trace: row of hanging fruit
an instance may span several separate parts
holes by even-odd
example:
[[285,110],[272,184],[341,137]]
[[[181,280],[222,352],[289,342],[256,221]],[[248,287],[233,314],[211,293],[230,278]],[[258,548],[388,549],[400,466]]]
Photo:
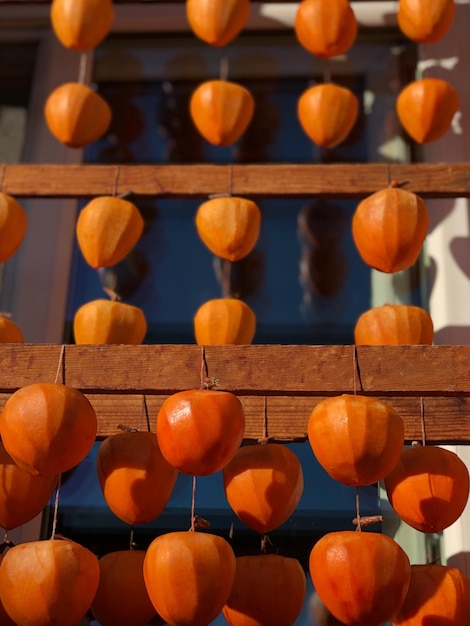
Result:
[[[200,626],[209,624],[221,611],[230,626],[289,626],[295,622],[306,596],[306,577],[297,559],[270,553],[268,535],[291,517],[302,496],[304,481],[300,461],[288,447],[261,439],[258,444],[242,447],[246,419],[241,401],[232,393],[203,387],[174,394],[165,399],[156,417],[155,432],[124,431],[108,437],[99,448],[96,471],[106,502],[115,515],[131,527],[155,520],[166,507],[179,472],[194,477],[189,531],[169,532],[154,539],[147,550],[130,549],[110,553],[98,560],[88,549],[57,534],[60,474],[76,466],[89,452],[96,436],[97,417],[88,399],[75,389],[57,382],[29,385],[18,390],[7,402],[0,417],[0,523],[7,531],[33,518],[45,505],[56,487],[57,493],[51,539],[10,546],[3,556],[0,571],[0,600],[8,616],[0,624],[13,624],[73,626],[90,609],[103,626],[144,626],[158,613],[170,626]],[[380,532],[362,532],[371,520],[360,515],[359,488],[383,479],[391,505],[402,521],[423,533],[439,533],[459,518],[469,498],[469,471],[456,454],[444,449],[423,445],[403,451],[404,429],[403,420],[390,405],[372,397],[346,395],[318,401],[308,420],[308,440],[318,462],[333,479],[357,490],[356,529],[326,533],[312,548],[309,563],[311,578],[320,598],[340,623],[349,626],[377,626],[390,619],[394,626],[425,626],[431,618],[437,623],[468,626],[470,615],[470,580],[456,568],[436,564],[411,565],[400,545]],[[230,507],[244,525],[260,535],[261,547],[259,555],[235,557],[229,541],[208,531],[208,522],[197,517],[196,481],[222,470],[224,490]]]

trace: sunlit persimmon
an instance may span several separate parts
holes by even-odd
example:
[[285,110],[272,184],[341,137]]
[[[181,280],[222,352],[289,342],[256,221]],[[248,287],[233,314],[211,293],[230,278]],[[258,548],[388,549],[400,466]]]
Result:
[[354,328],[355,343],[359,345],[409,345],[432,344],[434,331],[432,319],[428,312],[420,307],[409,305],[392,305],[386,304],[367,310],[358,319]]
[[401,608],[409,586],[411,571],[410,563],[406,554],[394,540],[383,534],[372,532],[339,531],[326,534],[316,543],[310,554],[309,565],[312,582],[322,601],[333,615],[341,622],[350,626],[378,626],[391,618]]
[[207,43],[213,46],[224,46],[236,37],[246,24],[250,10],[250,0],[186,0],[186,13],[189,24],[195,35]]
[[0,433],[6,450],[20,468],[33,474],[46,475],[55,475],[72,468],[85,458],[95,442],[97,430],[97,419],[95,411],[86,396],[74,388],[58,383],[35,383],[21,388],[8,399],[0,416]]
[[341,483],[354,486],[369,485],[382,479],[392,471],[400,457],[404,441],[404,427],[403,420],[391,406],[372,397],[357,395],[344,395],[325,399],[317,404],[311,413],[308,424],[308,438],[313,451],[318,461],[330,476]]
[[226,496],[231,507],[244,524],[262,534],[272,531],[287,521],[294,511],[302,496],[304,483],[302,468],[298,457],[288,448],[281,444],[268,443],[242,447],[223,470],[224,487]]
[[15,623],[25,626],[43,626],[55,624],[62,626],[75,626],[85,615],[89,608],[97,590],[99,579],[99,566],[97,557],[86,548],[72,541],[63,539],[51,539],[20,544],[8,550],[3,559],[0,569],[0,598],[7,612]]
[[97,461],[97,469],[100,485],[106,502],[115,515],[128,524],[135,525],[153,521],[162,513],[172,493],[177,477],[177,470],[170,465],[161,454],[155,433],[143,432],[122,432],[110,436],[102,442],[98,450]]
[[433,43],[440,40],[446,35],[452,24],[455,12],[455,5],[454,0],[416,0],[400,0],[399,2],[397,15],[399,28],[409,39],[419,43]]
[[162,405],[157,417],[156,431],[161,451],[168,462],[184,474],[197,475],[208,475],[220,470],[231,460],[238,450],[243,439],[245,424],[245,416],[241,402],[233,393],[206,389],[195,389],[176,393],[167,398]]
[[299,5],[295,20],[295,33],[301,45],[314,55],[324,58],[328,58],[344,54],[353,44],[356,38],[358,28],[356,18],[348,0],[303,0]]
[[302,608],[306,593],[306,579],[304,571],[297,559],[285,557],[275,554],[262,554],[251,556],[244,556],[236,558],[236,571],[234,583],[229,597],[223,609],[223,615],[230,626],[290,626],[294,623]]
[[74,50],[85,51],[96,47],[107,35],[111,28],[114,17],[113,0],[52,0],[50,14],[52,28],[63,46]]
[[227,601],[235,578],[236,561],[231,545],[221,537],[209,533],[195,532],[172,532],[158,537],[150,544],[144,562],[144,578],[148,593],[157,612],[170,624],[177,626],[206,625],[216,618]]
[[194,317],[194,328],[197,345],[229,345],[251,344],[255,333],[256,320],[255,315],[251,308],[241,300],[233,298],[220,298],[207,301],[199,308]]
[[417,446],[404,451],[395,467],[385,479],[385,485],[390,503],[399,517],[415,529],[429,533],[439,533],[456,521],[463,512],[469,497],[469,472],[463,461],[453,451],[433,446]]
[[75,344],[115,344],[138,345],[143,342],[147,329],[147,322],[144,312],[138,307],[121,302],[102,298],[84,304],[76,311],[73,322]]

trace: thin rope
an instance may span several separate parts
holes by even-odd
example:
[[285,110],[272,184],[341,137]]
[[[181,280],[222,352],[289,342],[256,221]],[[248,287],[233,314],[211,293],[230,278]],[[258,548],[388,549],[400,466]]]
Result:
[[230,164],[228,170],[228,195],[231,196],[233,191],[233,166],[234,165]]
[[57,528],[58,516],[59,496],[60,492],[62,475],[60,473],[58,480],[55,496],[54,505],[53,519],[52,528],[51,539],[55,539],[56,532]]
[[114,182],[112,195],[117,197],[119,178],[120,178],[121,168],[119,164],[116,168],[116,170]]
[[89,52],[82,52],[81,56],[80,57],[79,70],[78,79],[78,83],[83,84],[85,84],[86,80],[87,69],[88,63]]
[[229,62],[228,57],[224,56],[220,58],[219,68],[219,72],[220,80],[224,81],[228,81],[229,69]]
[[150,423],[149,414],[146,396],[144,393],[143,398],[143,408],[145,413],[146,421],[147,428],[148,432],[151,432],[151,428]]
[[136,544],[134,540],[134,527],[135,526],[131,525],[129,543],[129,548],[130,550],[134,550],[136,548]]
[[59,361],[54,382],[58,383],[60,372],[62,368],[62,384],[65,384],[65,369],[63,366],[65,351],[65,344],[62,344],[60,353],[59,357]]
[[196,478],[195,474],[192,478],[192,489],[191,510],[191,524],[190,531],[195,531],[195,506],[196,484]]
[[357,380],[356,376],[357,370],[357,351],[356,346],[354,346],[353,355],[353,392],[355,396],[357,393]]
[[268,438],[268,421],[267,402],[267,398],[268,397],[264,396],[264,406],[263,427],[263,437],[266,441]]
[[424,401],[423,397],[420,397],[420,409],[421,421],[422,441],[422,445],[426,447],[426,431],[425,418],[424,405]]
[[356,531],[360,532],[362,531],[361,524],[360,509],[359,488],[360,487],[356,486],[355,505],[356,503],[356,517],[358,521],[356,527]]
[[206,379],[208,378],[208,369],[205,352],[205,346],[201,346],[201,359],[200,380],[200,384],[201,388],[204,388],[206,383]]

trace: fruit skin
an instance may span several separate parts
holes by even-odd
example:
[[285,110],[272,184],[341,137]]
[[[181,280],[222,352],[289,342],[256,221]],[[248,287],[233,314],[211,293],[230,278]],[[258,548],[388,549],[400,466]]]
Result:
[[435,564],[427,564],[425,565],[412,565],[409,591],[401,608],[392,619],[393,626],[467,626],[470,622],[470,579],[458,569]]
[[51,133],[62,143],[70,147],[77,148],[83,147],[102,137],[108,129],[111,121],[111,110],[105,100],[87,86],[79,83],[66,83],[55,89],[46,100],[44,112],[47,125]]
[[21,329],[13,322],[4,316],[0,315],[0,343],[24,343],[24,338]]
[[276,529],[289,519],[299,502],[303,492],[304,482],[302,468],[297,456],[285,445],[269,443],[242,447],[223,470],[223,477],[225,494],[231,507],[242,522],[255,531],[264,534]]
[[456,521],[464,511],[469,495],[469,473],[467,467],[456,454],[448,450],[432,446],[420,446],[403,451],[398,463],[389,475],[385,477],[385,485],[390,503],[399,517],[408,524],[421,532],[432,533],[439,533]]
[[50,18],[52,27],[57,37],[64,46],[73,50],[86,51],[95,47],[106,37],[110,30],[114,19],[114,10],[112,0],[53,0],[51,4]]
[[345,395],[326,399],[318,403],[311,413],[308,424],[308,438],[313,451],[318,461],[330,476],[343,484],[355,486],[369,485],[382,479],[390,473],[400,458],[404,441],[404,425],[402,419],[391,406],[371,397],[356,395]]
[[73,324],[75,344],[115,344],[138,345],[143,342],[147,329],[146,317],[141,309],[125,303],[103,299],[97,299],[81,306],[75,314]]
[[186,5],[186,15],[191,28],[195,35],[207,43],[213,46],[224,46],[235,38],[243,28],[248,20],[250,9],[250,0],[187,0]]
[[236,571],[234,583],[229,597],[223,609],[223,615],[230,626],[291,626],[298,616],[302,608],[306,593],[306,579],[305,574],[299,562],[295,559],[272,554],[262,554],[254,556],[244,556],[236,558]]
[[348,89],[329,83],[316,85],[306,90],[301,96],[298,102],[298,116],[303,129],[310,138],[319,146],[330,148],[334,147],[345,140],[356,122],[359,110],[358,98]]
[[384,535],[370,532],[341,531],[325,534],[315,545],[310,553],[309,566],[313,585],[324,604],[335,617],[349,626],[378,626],[392,617],[402,605],[408,589],[411,572],[410,562],[406,554],[394,540]]
[[460,106],[460,101],[457,91],[446,81],[435,78],[424,78],[410,83],[401,91],[397,99],[396,108],[400,123],[413,140],[419,143],[428,143],[436,140],[443,136],[449,129],[453,118]]
[[235,83],[221,80],[211,80],[203,83],[193,92],[190,102],[190,115],[196,127],[202,136],[209,142],[218,146],[228,146],[233,144],[243,135],[252,119],[254,111],[254,99],[250,92],[245,88]]
[[96,197],[88,203],[81,211],[78,218],[76,229],[77,241],[83,255],[88,264],[95,269],[114,265],[126,257],[136,244],[141,236],[144,226],[144,222],[138,209],[134,204],[126,200],[111,196]]
[[27,227],[27,216],[21,205],[11,196],[0,192],[0,263],[5,262],[15,254],[23,241]]
[[423,43],[433,43],[441,39],[446,35],[452,24],[455,12],[455,7],[454,0],[434,0],[431,3],[426,0],[400,0],[397,14],[399,29],[410,39],[416,42]]
[[127,550],[114,552],[105,555],[99,560],[100,572],[100,579],[97,591],[91,606],[92,612],[101,626],[146,626],[155,614],[155,609],[150,600],[143,577],[143,564],[146,552],[142,550]]
[[111,436],[104,440],[98,449],[97,466],[98,477],[103,494],[108,505],[115,515],[128,524],[135,525],[153,521],[162,513],[172,493],[177,477],[177,472],[162,456],[155,433],[146,432],[123,432]]
[[234,581],[236,565],[235,556],[231,547],[223,538],[209,533],[193,532],[173,532],[157,537],[149,546],[144,562],[144,580],[151,600],[156,610],[169,624],[180,626],[206,626],[220,613],[228,598]]
[[157,417],[156,432],[162,454],[173,467],[185,474],[203,476],[211,474],[223,468],[233,457],[239,448],[244,436],[245,420],[243,408],[238,398],[229,392],[200,389],[175,393],[166,399],[161,407]]
[[231,298],[220,298],[205,302],[197,311],[194,318],[194,326],[197,345],[236,345],[251,344],[255,333],[256,321],[255,315],[249,306],[239,299]]
[[432,344],[434,331],[432,319],[427,311],[419,307],[408,305],[392,305],[387,304],[371,309],[363,313],[357,320],[354,331],[356,345],[409,345]]
[[20,468],[34,475],[55,475],[72,468],[82,461],[91,449],[96,438],[97,422],[95,411],[85,395],[75,389],[59,383],[36,383],[21,388],[8,399],[0,416],[0,433],[6,450]]
[[389,187],[375,193],[360,202],[354,214],[352,224],[352,232],[355,245],[364,262],[376,269],[385,273],[394,273],[411,267],[416,261],[419,255],[427,233],[429,222],[429,214],[426,206],[420,197],[415,194],[399,188]]
[[356,18],[348,0],[308,0],[303,0],[299,5],[295,20],[295,33],[300,44],[314,55],[324,58],[330,58],[345,53],[353,44],[356,38],[358,28]]
[[32,519],[41,512],[51,498],[58,481],[58,475],[44,476],[36,476],[19,468],[5,450],[4,445],[0,441],[0,526],[6,530],[17,528]]
[[257,205],[249,200],[237,197],[222,197],[209,200],[200,205],[196,214],[196,226],[198,234],[208,249],[215,255],[232,262],[242,259],[252,251],[257,242],[259,236],[261,220],[261,214]]
[[70,540],[51,539],[20,544],[10,549],[4,557],[0,569],[0,596],[5,608],[14,621],[24,626],[50,626],[54,624],[62,626],[75,626],[85,614],[89,608],[97,589],[99,580],[99,566],[97,557],[82,546]]
[[[16,626],[16,622],[13,621],[8,615],[5,610],[1,601],[0,599],[0,626]],[[4,556],[5,555],[0,555],[0,566]],[[1,590],[0,592],[0,597],[1,595]]]

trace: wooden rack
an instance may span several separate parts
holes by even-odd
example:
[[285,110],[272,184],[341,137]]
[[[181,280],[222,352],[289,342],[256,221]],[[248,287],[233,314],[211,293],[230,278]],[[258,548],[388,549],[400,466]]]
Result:
[[96,410],[99,420],[98,438],[115,433],[119,424],[140,429],[147,429],[144,407],[144,395],[147,403],[151,429],[155,430],[155,419],[162,402],[170,394],[186,389],[199,388],[206,375],[219,384],[218,389],[236,392],[244,406],[247,420],[246,441],[252,441],[267,435],[274,441],[305,441],[308,419],[315,404],[325,397],[355,392],[380,398],[390,403],[405,420],[405,441],[422,440],[423,426],[427,443],[470,443],[470,346],[279,346],[271,345],[202,347],[191,345],[96,346],[24,345],[3,345],[0,350],[0,406],[19,387],[36,382],[64,382],[86,393]]
[[439,164],[340,164],[312,165],[77,165],[0,165],[0,190],[16,197],[85,197],[132,192],[137,196],[166,197],[205,197],[209,195],[227,193],[252,197],[301,198],[361,198],[389,185],[394,180],[400,183],[408,182],[405,188],[427,198],[470,197],[470,163]]
[[[204,357],[209,377],[219,380],[221,389],[235,392],[242,400],[247,416],[246,440],[256,440],[267,434],[273,441],[305,441],[308,418],[315,404],[326,396],[358,392],[388,400],[404,418],[406,441],[422,440],[424,434],[428,443],[470,443],[470,346],[403,346],[399,347],[309,346],[207,346]],[[470,197],[470,163],[443,164],[221,165],[164,165],[160,166],[80,165],[0,165],[0,190],[16,197],[84,197],[131,192],[137,196],[181,198],[186,197],[202,198],[215,194],[286,198],[361,198],[397,181],[409,181],[406,188],[428,198]],[[143,396],[147,402],[152,430],[160,404],[170,393],[201,386],[202,348],[193,345],[139,346],[70,346],[65,348],[59,380],[79,389],[88,395],[99,416],[99,439],[115,432],[119,423],[135,428],[146,428]],[[52,382],[55,378],[62,348],[58,345],[1,346],[0,406],[18,387],[35,382]]]

